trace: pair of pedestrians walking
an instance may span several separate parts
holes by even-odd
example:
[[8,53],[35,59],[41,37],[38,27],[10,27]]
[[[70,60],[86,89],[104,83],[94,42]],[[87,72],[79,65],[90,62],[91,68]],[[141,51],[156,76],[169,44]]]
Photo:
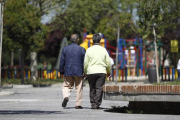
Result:
[[87,49],[87,51],[82,47],[80,47],[77,43],[79,42],[79,38],[78,34],[72,34],[70,39],[72,43],[69,45],[63,48],[63,49],[60,61],[60,74],[64,81],[62,86],[63,98],[62,107],[66,107],[69,100],[70,94],[73,88],[73,87],[75,83],[76,95],[76,103],[75,108],[78,109],[82,109],[82,97],[83,81],[83,77],[87,76],[88,81],[90,88],[90,101],[92,109],[100,109],[99,105],[100,106],[102,102],[103,89],[103,85],[105,84],[106,73],[107,71],[107,76],[110,76],[111,71],[111,67],[110,58],[106,49],[99,45],[101,38],[102,37],[98,33],[93,35],[93,41],[94,45]]

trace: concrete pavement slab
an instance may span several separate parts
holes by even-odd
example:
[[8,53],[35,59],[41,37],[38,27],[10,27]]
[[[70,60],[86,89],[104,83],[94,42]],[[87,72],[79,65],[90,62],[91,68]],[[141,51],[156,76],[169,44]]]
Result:
[[11,95],[15,93],[12,91],[0,91],[0,96],[7,95]]

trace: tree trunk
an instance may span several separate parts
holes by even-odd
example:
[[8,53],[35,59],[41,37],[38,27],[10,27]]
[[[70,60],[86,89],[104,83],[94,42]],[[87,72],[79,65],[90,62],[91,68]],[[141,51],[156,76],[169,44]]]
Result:
[[31,73],[31,81],[36,81],[38,76],[37,75],[37,52],[31,52],[31,63],[30,67]]
[[24,50],[22,48],[21,55],[21,84],[24,84]]
[[13,50],[11,53],[11,66],[13,66],[14,54]]

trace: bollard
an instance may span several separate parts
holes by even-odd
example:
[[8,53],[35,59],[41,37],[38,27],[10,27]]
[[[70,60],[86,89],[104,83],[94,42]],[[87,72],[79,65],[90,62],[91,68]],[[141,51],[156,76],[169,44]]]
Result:
[[127,82],[127,67],[125,67],[125,82]]
[[148,73],[149,83],[153,83],[158,81],[157,80],[156,67],[153,65],[148,68]]

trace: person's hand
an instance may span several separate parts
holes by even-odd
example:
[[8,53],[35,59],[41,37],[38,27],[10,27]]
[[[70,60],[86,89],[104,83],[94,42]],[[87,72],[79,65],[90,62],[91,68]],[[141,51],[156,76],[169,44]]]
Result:
[[83,79],[85,80],[87,76],[86,74],[83,74]]
[[64,81],[64,75],[60,75],[60,76]]
[[111,73],[107,73],[107,77],[110,78],[111,77]]
[[107,76],[110,82],[111,74],[112,73],[107,73]]
[[88,75],[85,74],[83,74],[83,78],[84,78]]

